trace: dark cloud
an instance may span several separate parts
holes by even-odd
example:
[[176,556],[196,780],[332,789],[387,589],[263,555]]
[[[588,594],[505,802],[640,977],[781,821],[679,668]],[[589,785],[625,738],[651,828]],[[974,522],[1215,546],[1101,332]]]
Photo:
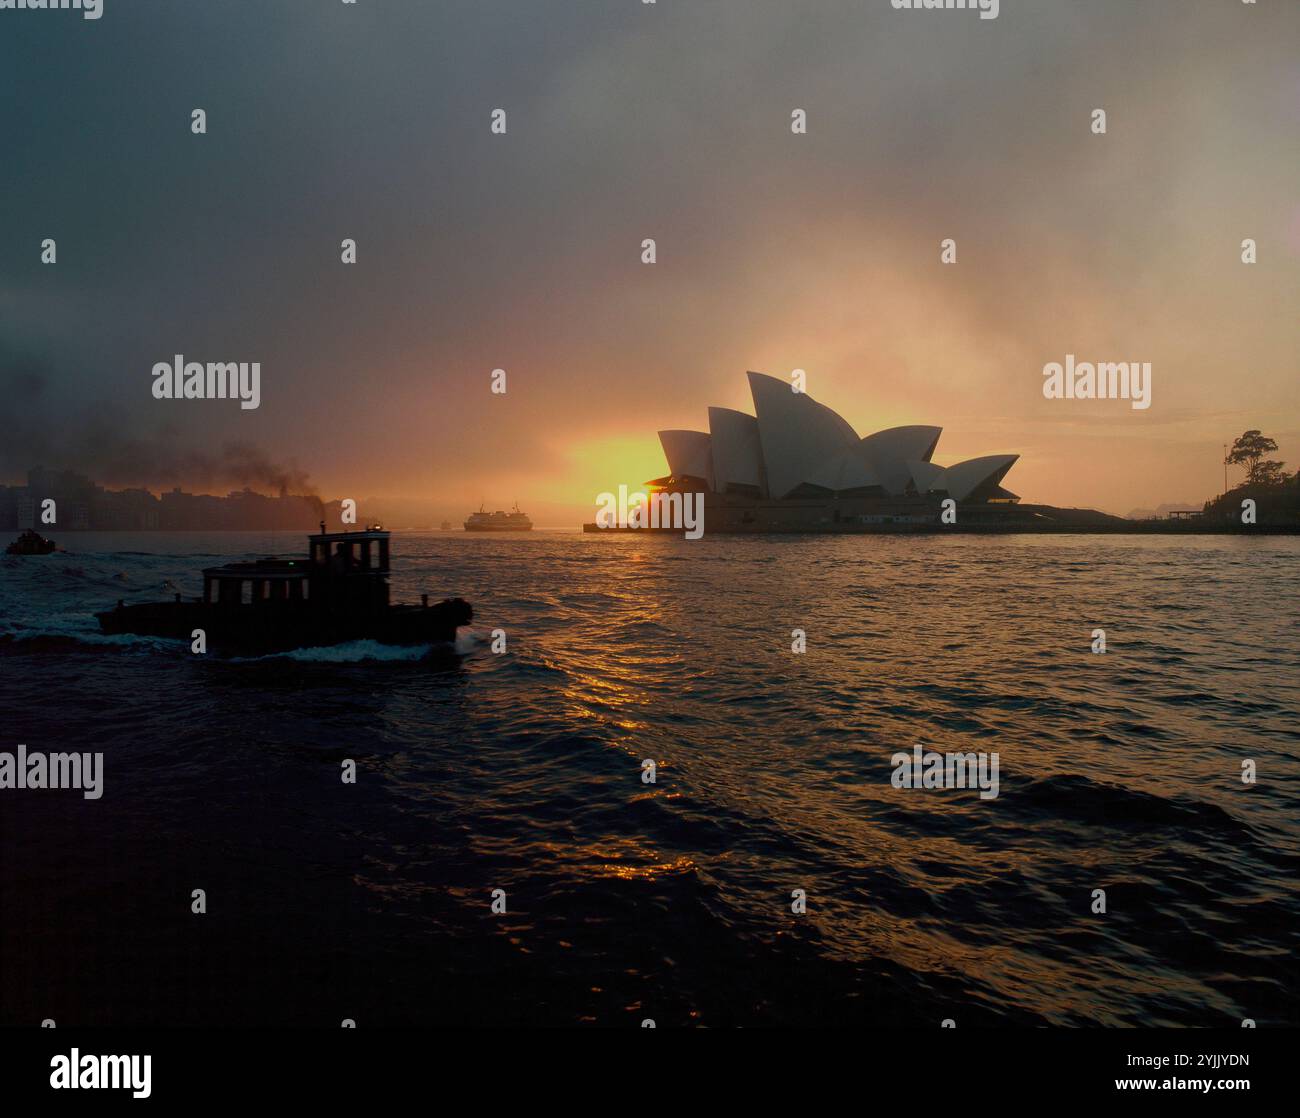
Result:
[[[330,492],[515,494],[564,465],[566,447],[591,439],[682,424],[714,402],[738,403],[744,369],[809,368],[815,391],[859,422],[970,420],[965,429],[979,451],[979,422],[1029,425],[1042,415],[1036,369],[1069,351],[1140,356],[1157,364],[1153,423],[1162,412],[1206,417],[1188,447],[1225,411],[1283,410],[1294,428],[1297,274],[1293,55],[1300,5],[1185,4],[1184,0],[1006,0],[991,22],[967,12],[894,12],[886,0],[708,0],[650,5],[602,0],[450,0],[436,4],[108,2],[101,21],[34,12],[5,20],[0,67],[18,93],[5,113],[0,186],[0,318],[11,341],[48,356],[39,416],[56,396],[79,406],[83,420],[10,433],[4,460],[76,450],[81,437],[125,475],[155,456],[160,470],[226,464],[225,444],[266,447],[268,478],[295,458]],[[261,361],[264,402],[258,412],[166,406],[148,397],[150,366],[178,352],[193,359]],[[1084,469],[1034,475],[1028,458],[1016,468],[1038,498],[1094,502],[1119,485],[1162,485],[1162,469],[1136,462],[1123,480]],[[1244,275],[1234,247],[1249,234],[1267,247],[1256,270]],[[961,263],[942,273],[935,264],[939,237],[957,237]],[[643,236],[659,240],[660,264],[647,270],[636,259]],[[809,135],[793,138],[787,125],[793,106],[809,111]],[[38,263],[43,236],[58,236],[59,265]],[[492,397],[487,375],[507,367],[511,394]],[[1108,136],[1086,131],[1093,107],[1108,109]],[[509,135],[489,134],[488,112],[508,109]],[[357,238],[358,264],[338,263],[341,238]],[[208,110],[208,136],[189,133],[194,106]],[[1230,368],[1250,370],[1246,401]],[[1114,498],[1159,503],[1160,491]]]

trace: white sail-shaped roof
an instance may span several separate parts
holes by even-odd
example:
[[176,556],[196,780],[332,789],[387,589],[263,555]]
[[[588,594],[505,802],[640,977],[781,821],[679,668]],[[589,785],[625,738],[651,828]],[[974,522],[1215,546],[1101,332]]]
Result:
[[713,472],[711,439],[709,433],[686,430],[665,430],[658,433],[672,475],[679,478],[687,476],[705,479],[712,490],[713,486]]
[[793,392],[788,382],[750,371],[748,377],[754,401],[769,493],[776,498],[786,497],[804,484],[821,485],[813,478],[826,476],[829,462],[836,460],[845,449],[857,448],[859,438],[850,425],[832,410],[818,403],[806,394]]
[[701,478],[714,492],[746,494],[771,499],[838,494],[841,498],[943,493],[959,501],[1018,500],[999,485],[1019,455],[987,455],[943,468],[931,462],[942,428],[931,425],[905,425],[882,430],[862,439],[840,415],[780,379],[750,371],[748,375],[756,416],[727,408],[709,407],[709,433],[677,429],[658,432],[673,478]]
[[945,472],[943,468],[928,461],[915,460],[908,463],[908,469],[917,493],[923,495],[935,488]]
[[881,484],[876,472],[857,446],[845,448],[826,459],[810,474],[804,478],[804,483],[836,492],[841,492],[877,487]]
[[945,468],[941,477],[931,484],[931,490],[946,490],[948,495],[958,501],[967,499],[978,488],[994,489],[1020,456],[1014,454],[985,456],[964,461]]
[[729,484],[752,488],[765,495],[762,452],[757,421],[755,417],[736,410],[718,407],[708,407],[708,413],[711,441],[713,489],[725,493]]
[[895,496],[902,496],[914,479],[908,464],[913,461],[929,462],[942,431],[941,427],[925,425],[910,425],[885,429],[863,438],[860,445],[864,453],[875,469],[886,492]]

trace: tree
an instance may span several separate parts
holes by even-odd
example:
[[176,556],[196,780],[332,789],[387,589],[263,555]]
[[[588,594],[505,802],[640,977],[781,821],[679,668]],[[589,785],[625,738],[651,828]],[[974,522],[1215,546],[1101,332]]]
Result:
[[1252,429],[1247,431],[1235,441],[1225,460],[1227,465],[1245,465],[1247,472],[1247,483],[1255,485],[1275,485],[1281,481],[1283,463],[1264,459],[1266,455],[1277,450],[1277,444],[1273,439],[1263,436],[1259,430]]
[[1267,460],[1259,463],[1255,473],[1254,484],[1266,487],[1273,487],[1282,485],[1288,480],[1284,472],[1284,464],[1277,461]]

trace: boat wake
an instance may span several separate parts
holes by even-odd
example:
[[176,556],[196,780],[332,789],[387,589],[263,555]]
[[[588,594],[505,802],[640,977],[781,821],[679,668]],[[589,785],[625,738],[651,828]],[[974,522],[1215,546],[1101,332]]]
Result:
[[367,639],[331,645],[302,648],[255,657],[229,657],[228,663],[248,663],[272,660],[289,660],[306,663],[359,663],[369,661],[398,662],[413,662],[421,660],[440,649],[449,651],[455,646],[431,644],[407,645],[390,645]]

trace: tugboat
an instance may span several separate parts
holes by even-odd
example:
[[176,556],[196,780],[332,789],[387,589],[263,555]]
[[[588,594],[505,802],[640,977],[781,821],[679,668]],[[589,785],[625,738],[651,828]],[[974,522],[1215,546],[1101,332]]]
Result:
[[323,521],[320,533],[309,536],[309,556],[304,560],[270,558],[204,569],[204,596],[190,601],[161,602],[127,605],[120,600],[116,609],[95,614],[105,634],[133,634],[191,640],[195,629],[203,629],[210,650],[230,654],[263,654],[365,639],[396,645],[453,643],[458,626],[469,624],[473,615],[471,605],[459,597],[430,604],[426,593],[419,605],[389,603],[389,533],[377,525],[356,532],[326,533]]
[[6,554],[23,556],[44,555],[50,554],[57,550],[57,546],[54,541],[44,538],[33,530],[29,529],[24,532],[6,548]]
[[532,521],[520,511],[516,502],[513,511],[509,513],[499,510],[487,514],[482,504],[479,511],[470,515],[464,523],[464,530],[469,531],[503,531],[530,530],[533,526]]

